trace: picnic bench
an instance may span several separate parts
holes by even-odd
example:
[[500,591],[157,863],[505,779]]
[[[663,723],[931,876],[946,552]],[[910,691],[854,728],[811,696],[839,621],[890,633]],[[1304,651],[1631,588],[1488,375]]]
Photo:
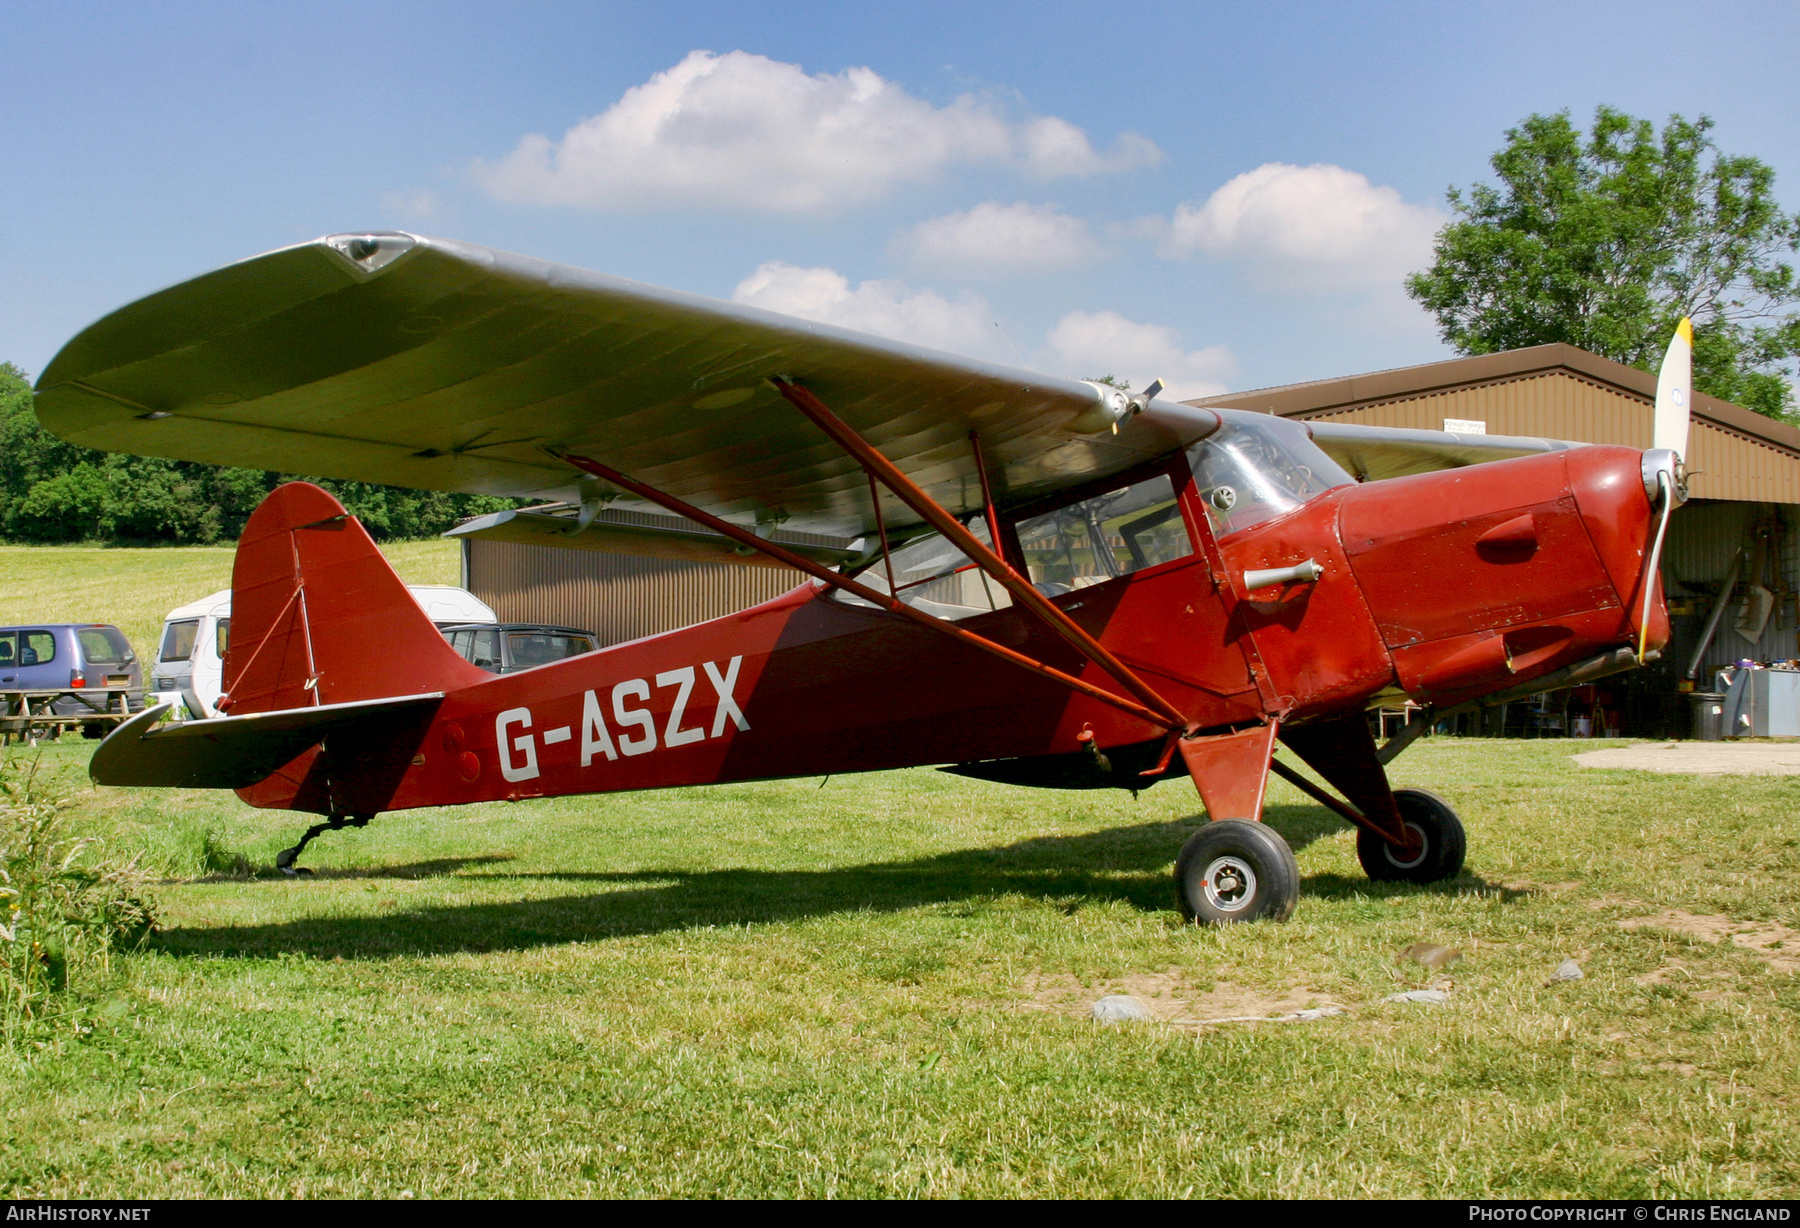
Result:
[[[0,689],[0,746],[15,740],[34,746],[38,737],[56,737],[69,727],[97,727],[106,732],[143,708],[144,691],[142,687],[109,686],[53,689]],[[64,713],[55,711],[58,702],[66,698],[76,699],[77,704]]]

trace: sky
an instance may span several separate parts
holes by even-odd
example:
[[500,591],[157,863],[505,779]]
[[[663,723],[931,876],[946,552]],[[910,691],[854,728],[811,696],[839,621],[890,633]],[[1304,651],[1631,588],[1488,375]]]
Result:
[[0,166],[0,357],[35,375],[81,327],[144,294],[262,251],[331,233],[388,228],[449,237],[1076,378],[1163,379],[1176,395],[1205,395],[1432,361],[1451,356],[1401,280],[1429,263],[1448,188],[1483,181],[1506,130],[1531,114],[1567,110],[1584,123],[1601,103],[1647,118],[1711,116],[1720,148],[1769,162],[1787,208],[1800,205],[1800,4],[1372,3],[821,3],[45,4],[0,2]]

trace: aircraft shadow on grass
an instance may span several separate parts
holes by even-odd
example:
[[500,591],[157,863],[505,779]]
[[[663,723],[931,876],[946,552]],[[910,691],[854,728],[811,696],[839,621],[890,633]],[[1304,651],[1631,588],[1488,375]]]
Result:
[[[152,940],[163,951],[179,955],[260,957],[285,952],[304,952],[317,957],[370,958],[477,951],[515,950],[716,926],[772,923],[859,911],[892,912],[923,906],[1022,895],[1055,902],[1071,913],[1086,905],[1115,902],[1166,916],[1173,890],[1169,874],[1174,855],[1202,819],[1143,824],[1074,836],[1039,837],[997,847],[965,849],[912,860],[820,870],[725,869],[705,871],[654,869],[615,872],[459,873],[503,858],[448,859],[400,867],[320,874],[320,878],[412,878],[457,874],[469,883],[499,879],[605,883],[613,889],[575,895],[419,907],[395,913],[304,917],[272,924],[173,928]],[[1469,875],[1429,886],[1382,883],[1325,872],[1303,880],[1303,895],[1317,899],[1499,890]],[[1346,829],[1326,811],[1297,806],[1271,806],[1265,820],[1297,849]]]
[[[355,879],[403,879],[408,880],[440,877],[457,873],[472,867],[506,863],[513,859],[501,853],[475,856],[443,858],[402,864],[319,869],[308,876],[320,881]],[[277,877],[248,880],[242,873],[220,872],[189,881],[201,884],[218,883],[243,883],[247,881],[261,881],[276,884],[288,881]],[[265,865],[264,872],[273,874]]]

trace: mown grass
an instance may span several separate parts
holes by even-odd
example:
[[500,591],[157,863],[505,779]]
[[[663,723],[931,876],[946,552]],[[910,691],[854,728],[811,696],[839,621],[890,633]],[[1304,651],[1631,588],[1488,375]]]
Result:
[[[10,1056],[0,1087],[0,1190],[9,1196],[1121,1195],[1144,1196],[1794,1196],[1799,1187],[1797,980],[1750,950],[1618,922],[1668,909],[1795,926],[1800,886],[1796,782],[1772,778],[1693,778],[1575,769],[1569,743],[1430,740],[1395,762],[1397,782],[1434,787],[1460,807],[1472,835],[1467,873],[1431,888],[1369,883],[1342,824],[1276,781],[1269,818],[1297,849],[1306,893],[1293,923],[1200,930],[1176,923],[1169,867],[1200,811],[1192,789],[1166,783],[1140,797],[1024,791],[918,771],[403,813],[321,839],[307,854],[317,879],[286,881],[266,869],[303,822],[208,793],[102,790],[81,795],[79,821],[159,868],[162,932],[97,991],[85,1030]],[[1079,1016],[1103,992],[1155,984],[1205,1018],[1222,1002],[1338,1002],[1347,1013],[1309,1023],[1098,1027]],[[1418,939],[1460,946],[1449,1006],[1392,1006],[1381,999],[1429,977],[1395,955]],[[46,767],[78,779],[86,745],[47,749]],[[1584,980],[1545,984],[1563,957],[1582,962]]]
[[[169,611],[230,586],[235,546],[144,548],[93,546],[36,546],[0,545],[0,624],[98,622],[118,626],[142,657],[155,648],[163,619]],[[460,571],[457,543],[440,539],[385,544],[382,551],[408,583],[458,584]]]

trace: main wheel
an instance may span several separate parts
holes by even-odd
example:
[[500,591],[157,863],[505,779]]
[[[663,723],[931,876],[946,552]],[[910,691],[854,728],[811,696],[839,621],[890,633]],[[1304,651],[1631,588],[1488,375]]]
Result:
[[1357,850],[1359,860],[1370,879],[1381,881],[1435,882],[1454,877],[1462,869],[1466,853],[1466,833],[1460,819],[1449,803],[1435,793],[1421,789],[1400,789],[1393,792],[1403,823],[1422,838],[1422,847],[1410,857],[1367,829],[1358,829]]
[[1209,822],[1193,834],[1185,844],[1176,863],[1175,876],[1181,911],[1187,919],[1209,925],[1264,919],[1280,921],[1290,917],[1299,896],[1299,869],[1292,850],[1279,835],[1258,822],[1232,819]]

